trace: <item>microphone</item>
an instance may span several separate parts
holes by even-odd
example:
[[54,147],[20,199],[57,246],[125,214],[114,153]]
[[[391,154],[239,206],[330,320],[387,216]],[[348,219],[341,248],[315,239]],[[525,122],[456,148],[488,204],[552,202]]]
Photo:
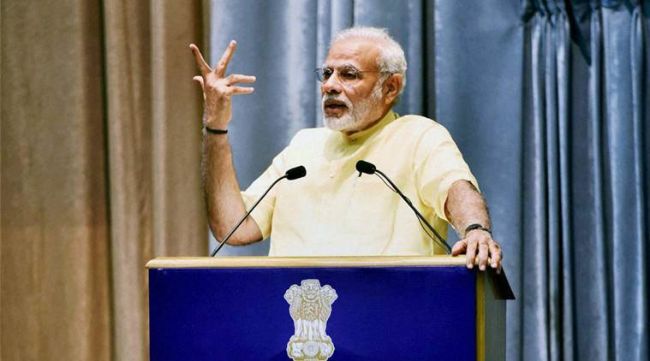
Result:
[[414,212],[421,226],[424,228],[423,224],[437,237],[435,238],[429,233],[425,231],[426,234],[435,242],[446,250],[447,254],[451,254],[451,248],[443,237],[436,231],[419,211],[415,208],[410,199],[403,194],[395,184],[391,181],[389,177],[379,170],[378,170],[374,164],[367,162],[363,160],[359,160],[356,164],[356,169],[359,173],[359,177],[363,174],[376,175],[392,190],[399,195]]
[[275,180],[267,189],[262,195],[253,205],[251,208],[237,224],[231,230],[211,253],[210,257],[214,257],[219,251],[227,242],[235,232],[273,187],[279,182],[284,179],[293,180],[301,178],[306,176],[306,170],[304,166],[297,166],[286,171],[284,175]]
[[286,171],[285,175],[286,179],[291,180],[293,180],[301,178],[305,176],[306,176],[306,170],[304,166],[297,166]]
[[363,173],[369,174],[371,175],[375,173],[376,171],[376,167],[374,164],[367,162],[363,160],[359,160],[356,164],[356,168],[359,173],[359,177]]

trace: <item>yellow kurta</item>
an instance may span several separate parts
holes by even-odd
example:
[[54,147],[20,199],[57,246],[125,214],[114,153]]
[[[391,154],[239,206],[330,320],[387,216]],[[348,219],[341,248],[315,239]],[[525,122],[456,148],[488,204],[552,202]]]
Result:
[[413,203],[441,235],[446,236],[447,226],[444,207],[449,187],[457,180],[467,180],[478,186],[456,145],[444,127],[428,118],[410,115],[397,118],[397,114],[389,112],[382,120],[371,128],[348,137],[342,133],[325,128],[305,129],[297,133],[287,148],[275,157],[271,166],[241,194],[248,208],[256,201],[270,184],[292,167],[303,165],[307,171],[306,177],[294,181],[282,180],[269,194],[252,214],[264,237],[271,237],[270,256],[403,255],[428,255],[445,253],[424,233],[413,211],[375,175],[359,175],[354,166],[358,160],[365,160],[374,164],[392,180]]

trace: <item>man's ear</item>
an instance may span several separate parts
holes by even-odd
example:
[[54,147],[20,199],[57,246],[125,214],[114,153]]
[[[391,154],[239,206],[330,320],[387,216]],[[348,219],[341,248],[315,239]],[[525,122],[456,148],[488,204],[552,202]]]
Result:
[[383,87],[385,103],[390,104],[394,103],[396,99],[399,95],[402,85],[403,78],[401,74],[391,74],[386,80]]

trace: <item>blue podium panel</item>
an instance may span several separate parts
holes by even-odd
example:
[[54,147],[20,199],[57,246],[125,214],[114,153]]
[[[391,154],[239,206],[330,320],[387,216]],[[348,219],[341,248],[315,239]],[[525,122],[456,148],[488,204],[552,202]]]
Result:
[[325,330],[333,345],[333,353],[328,360],[476,360],[476,274],[461,266],[388,267],[242,268],[154,268],[149,270],[150,296],[150,343],[152,361],[291,360],[287,354],[288,343],[298,328],[311,332],[321,326],[293,322],[285,295],[293,284],[299,288],[303,280],[318,280],[324,290],[328,284],[337,295],[331,304]]

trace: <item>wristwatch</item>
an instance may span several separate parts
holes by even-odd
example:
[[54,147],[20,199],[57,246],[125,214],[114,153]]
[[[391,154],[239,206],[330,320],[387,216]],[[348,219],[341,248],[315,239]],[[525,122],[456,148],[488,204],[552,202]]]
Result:
[[476,223],[470,225],[465,228],[464,235],[466,236],[468,232],[472,231],[473,230],[482,230],[488,232],[491,236],[492,234],[492,233],[490,229],[480,224]]

